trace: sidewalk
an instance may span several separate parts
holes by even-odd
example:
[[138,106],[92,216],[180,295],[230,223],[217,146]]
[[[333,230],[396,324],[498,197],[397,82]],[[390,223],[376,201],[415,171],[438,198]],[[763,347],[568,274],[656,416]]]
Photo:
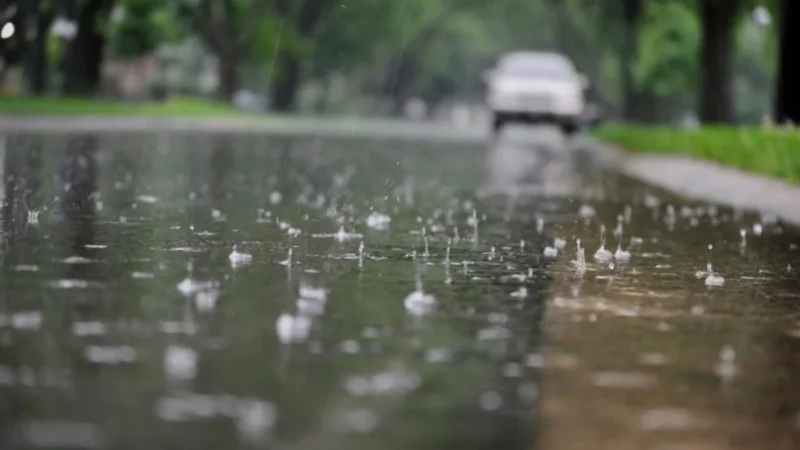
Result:
[[800,226],[800,186],[790,184],[786,182],[708,161],[699,160],[680,155],[630,154],[616,147],[600,142],[594,142],[608,164],[619,168],[621,172],[631,177],[686,197],[730,206],[738,209],[755,211],[776,216],[793,225]]

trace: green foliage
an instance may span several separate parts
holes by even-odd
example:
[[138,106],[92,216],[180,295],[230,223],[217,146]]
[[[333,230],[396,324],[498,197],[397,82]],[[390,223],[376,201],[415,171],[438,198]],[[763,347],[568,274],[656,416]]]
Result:
[[800,132],[796,130],[720,127],[706,127],[695,129],[679,129],[662,127],[606,126],[597,130],[595,134],[600,139],[634,152],[684,154],[697,158],[709,160],[746,170],[800,183]]
[[638,57],[634,71],[638,88],[643,92],[648,92],[660,98],[666,98],[694,88],[697,82],[696,75],[700,38],[700,27],[696,16],[692,10],[679,2],[648,2],[646,9],[645,19],[640,34]]
[[265,16],[259,21],[251,43],[246,50],[246,56],[249,61],[263,64],[269,67],[274,64],[277,51],[289,52],[294,54],[303,55],[307,54],[311,46],[311,41],[299,35],[291,22],[282,19],[276,15],[271,14]]
[[151,52],[165,39],[169,36],[170,31],[175,31],[170,22],[170,12],[165,8],[163,0],[124,0],[119,6],[123,15],[122,19],[112,27],[112,41],[116,54],[123,58],[130,58],[142,56]]
[[202,116],[211,117],[243,116],[247,114],[227,104],[197,99],[189,99],[173,98],[166,102],[154,103],[136,103],[113,101],[104,101],[79,98],[31,98],[9,97],[0,102],[0,114],[9,115],[103,115],[185,117],[189,116],[194,117]]

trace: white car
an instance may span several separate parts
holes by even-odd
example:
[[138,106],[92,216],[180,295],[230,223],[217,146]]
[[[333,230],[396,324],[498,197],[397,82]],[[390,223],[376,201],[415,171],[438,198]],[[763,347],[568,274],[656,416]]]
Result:
[[493,114],[493,127],[496,132],[505,124],[511,122],[536,123],[547,123],[557,125],[568,135],[578,130],[584,113],[585,103],[584,93],[589,84],[586,77],[577,71],[573,63],[566,57],[558,53],[542,52],[512,52],[501,57],[495,67],[484,73],[484,79],[488,85],[487,103]]

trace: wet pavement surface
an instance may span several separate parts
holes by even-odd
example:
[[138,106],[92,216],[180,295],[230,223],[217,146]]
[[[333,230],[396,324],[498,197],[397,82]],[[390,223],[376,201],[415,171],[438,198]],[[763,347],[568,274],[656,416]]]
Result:
[[570,143],[551,130],[512,130],[487,144],[361,138],[243,137],[207,134],[3,136],[4,207],[0,315],[0,447],[21,449],[260,448],[321,449],[355,448],[694,449],[796,448],[800,434],[800,252],[800,232],[772,219],[682,200],[601,169],[579,139]]

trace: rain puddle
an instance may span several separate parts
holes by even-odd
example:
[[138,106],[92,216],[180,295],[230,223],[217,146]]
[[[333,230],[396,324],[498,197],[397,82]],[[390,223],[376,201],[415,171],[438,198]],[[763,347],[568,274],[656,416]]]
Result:
[[[3,176],[28,188],[6,192],[5,244],[0,309],[0,391],[6,400],[0,442],[4,448],[117,448],[132,443],[141,448],[496,448],[738,448],[736,442],[756,443],[757,448],[783,448],[797,436],[800,403],[792,383],[800,374],[800,331],[797,232],[769,218],[684,202],[607,173],[580,170],[566,143],[548,134],[544,142],[496,146],[343,139],[174,135],[7,137]],[[19,156],[36,152],[47,164],[26,166],[36,159]]]

